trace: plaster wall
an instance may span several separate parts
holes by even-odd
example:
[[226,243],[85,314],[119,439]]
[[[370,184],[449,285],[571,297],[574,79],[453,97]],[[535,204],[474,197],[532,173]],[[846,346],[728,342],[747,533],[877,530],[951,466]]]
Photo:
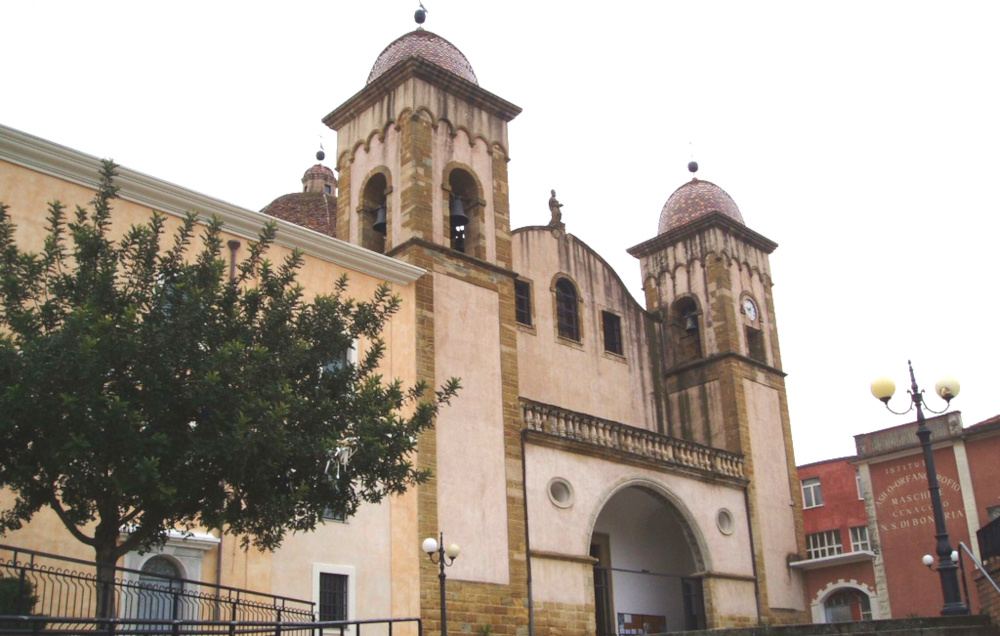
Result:
[[[716,484],[678,474],[670,474],[529,443],[525,450],[528,517],[530,521],[530,546],[533,554],[540,551],[580,558],[588,556],[592,535],[599,516],[614,494],[632,486],[646,488],[672,504],[685,521],[691,543],[702,557],[704,569],[725,576],[752,578],[753,569],[742,488],[735,486]],[[579,598],[568,598],[573,590],[558,586],[574,575],[572,566],[546,564],[536,569],[539,558],[532,557],[532,572],[541,574],[533,580],[535,600],[580,604],[594,603],[592,586],[581,590]],[[555,476],[567,480],[573,488],[573,504],[566,508],[556,506],[548,496],[548,484]],[[742,612],[745,605],[746,584],[724,589],[738,591],[732,596],[726,594],[714,601],[719,612],[724,615]],[[736,531],[728,535],[722,533],[717,526],[716,517],[722,507],[730,511]],[[750,588],[750,616],[756,613],[751,583]],[[621,521],[640,525],[645,520],[633,518]]]
[[[790,498],[788,464],[784,461],[767,461],[758,459],[753,464],[754,486],[760,522],[759,529],[765,567],[768,574],[768,599],[771,607],[805,610],[801,575],[787,567],[787,556],[798,552],[795,530],[794,503]],[[744,378],[750,441],[753,457],[783,459],[789,456],[781,426],[782,424],[779,391]]]
[[668,396],[670,411],[670,434],[679,438],[718,448],[725,448],[724,414],[722,398],[722,388],[719,381],[713,378],[695,386],[671,391]]
[[[514,267],[519,277],[531,283],[533,322],[529,328],[519,324],[518,345],[519,393],[525,398],[641,428],[661,432],[655,406],[656,397],[650,350],[658,347],[657,341],[651,341],[646,313],[634,300],[611,268],[587,246],[574,237],[545,227],[527,227],[513,232]],[[559,276],[573,281],[579,295],[580,342],[570,341],[558,335],[555,308],[554,285]],[[624,356],[605,352],[601,311],[607,311],[620,316]]]
[[449,570],[448,577],[462,580],[509,584],[506,483],[500,350],[499,299],[494,291],[468,284],[443,274],[434,274],[434,306],[449,308],[435,314],[435,367],[439,372],[438,384],[452,376],[460,377],[463,388],[450,406],[441,410],[436,421],[437,449],[438,519],[447,543],[459,543],[466,558],[459,558]]

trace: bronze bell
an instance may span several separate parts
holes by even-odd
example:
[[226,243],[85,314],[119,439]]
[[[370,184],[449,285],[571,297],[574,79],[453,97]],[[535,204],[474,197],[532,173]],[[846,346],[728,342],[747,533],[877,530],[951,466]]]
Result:
[[465,226],[469,223],[469,218],[466,213],[461,198],[452,195],[450,203],[450,222],[453,227]]
[[372,227],[374,231],[384,235],[386,234],[387,224],[387,215],[385,206],[383,203],[377,210],[376,215],[376,219]]
[[687,334],[692,334],[698,331],[698,327],[697,316],[693,313],[688,314],[685,320],[685,330]]

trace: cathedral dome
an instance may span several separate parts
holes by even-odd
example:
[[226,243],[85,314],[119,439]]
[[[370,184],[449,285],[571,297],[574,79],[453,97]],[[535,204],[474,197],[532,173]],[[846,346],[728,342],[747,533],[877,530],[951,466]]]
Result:
[[683,185],[672,194],[664,205],[660,215],[658,233],[661,234],[677,228],[717,211],[735,221],[744,224],[741,213],[732,198],[722,189],[713,183],[694,178],[689,182]]
[[277,198],[260,211],[264,214],[290,222],[336,238],[336,223],[337,203],[336,192],[337,182],[335,174],[331,169],[321,164],[316,164],[306,170],[302,178],[303,192],[287,194]]
[[478,80],[468,60],[460,50],[445,39],[421,28],[406,34],[389,44],[380,54],[372,68],[366,83],[370,84],[393,67],[411,57],[419,57],[455,74],[464,79],[478,85]]

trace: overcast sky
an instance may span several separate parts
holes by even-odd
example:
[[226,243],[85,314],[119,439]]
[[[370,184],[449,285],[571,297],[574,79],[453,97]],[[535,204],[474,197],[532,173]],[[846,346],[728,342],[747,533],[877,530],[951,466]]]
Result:
[[[776,311],[798,464],[854,454],[853,435],[912,421],[888,414],[869,394],[869,381],[889,374],[903,390],[907,358],[913,358],[918,380],[930,393],[938,377],[954,374],[963,384],[954,405],[968,426],[1000,413],[996,364],[998,202],[995,185],[1000,175],[1000,2],[976,2],[577,2],[426,0],[428,29],[451,41],[469,58],[482,87],[525,109],[509,126],[512,226],[547,223],[549,189],[557,190],[567,229],[606,258],[641,301],[639,265],[624,250],[655,236],[661,206],[690,177],[685,166],[692,157],[702,165],[698,177],[714,182],[734,197],[748,227],[780,244],[771,258]],[[321,118],[362,88],[376,57],[392,40],[413,29],[414,0],[351,2],[52,2],[5,0],[0,5],[4,63],[0,78],[0,123],[257,211],[281,194],[298,191],[322,136],[331,166],[336,135],[321,124]]]

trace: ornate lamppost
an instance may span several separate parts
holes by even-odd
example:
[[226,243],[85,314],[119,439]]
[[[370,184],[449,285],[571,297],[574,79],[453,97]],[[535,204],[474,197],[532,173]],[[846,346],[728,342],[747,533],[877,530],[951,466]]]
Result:
[[899,412],[892,410],[888,403],[895,391],[895,383],[889,378],[879,378],[871,383],[871,393],[884,403],[889,411],[898,415],[903,415],[915,409],[918,423],[917,434],[922,446],[929,492],[931,500],[935,525],[935,536],[937,540],[936,552],[939,560],[937,570],[940,577],[944,603],[941,614],[946,615],[968,614],[968,610],[961,598],[954,553],[947,531],[937,475],[930,440],[931,432],[926,423],[923,408],[935,414],[944,413],[953,398],[958,395],[960,388],[958,381],[953,378],[944,378],[935,385],[935,392],[946,401],[946,407],[940,411],[936,411],[926,406],[923,401],[923,391],[918,388],[912,367],[912,362],[908,361],[911,384],[909,391],[911,404],[907,410]]
[[457,544],[450,544],[445,548],[443,540],[443,533],[440,533],[440,542],[432,537],[426,538],[422,544],[423,551],[427,553],[432,563],[439,565],[440,598],[441,636],[447,636],[446,607],[446,581],[445,566],[451,566],[459,555],[460,549]]

